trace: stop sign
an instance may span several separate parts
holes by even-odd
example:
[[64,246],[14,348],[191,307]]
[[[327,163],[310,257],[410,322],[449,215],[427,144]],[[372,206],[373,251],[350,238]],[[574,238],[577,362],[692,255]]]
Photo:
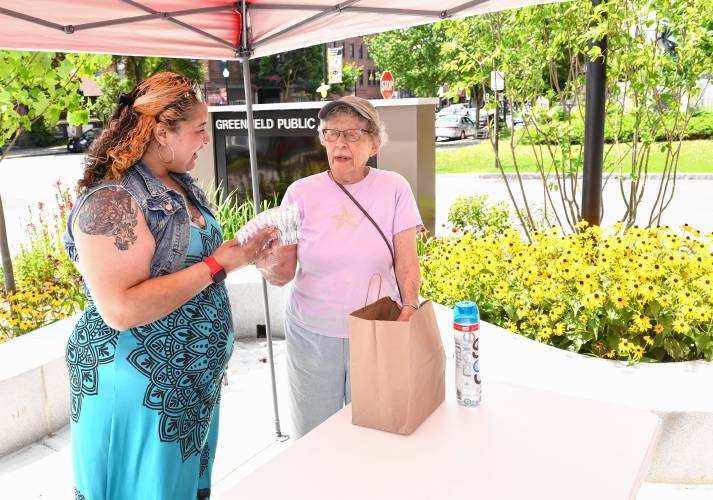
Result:
[[394,80],[393,76],[390,71],[384,71],[381,76],[380,83],[380,90],[382,95],[384,99],[389,99],[393,96],[394,92]]

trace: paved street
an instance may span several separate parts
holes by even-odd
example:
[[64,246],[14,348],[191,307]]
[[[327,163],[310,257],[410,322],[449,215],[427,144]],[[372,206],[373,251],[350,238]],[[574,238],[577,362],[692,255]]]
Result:
[[[0,165],[0,193],[5,210],[11,252],[16,253],[25,239],[24,226],[28,218],[27,206],[36,207],[39,201],[50,207],[54,206],[54,185],[58,180],[63,186],[74,187],[82,172],[83,154],[58,154],[53,156],[32,156],[6,159]],[[682,178],[677,181],[676,194],[662,220],[663,224],[674,226],[687,223],[703,231],[713,230],[713,179],[713,175],[709,174],[703,178]],[[459,197],[487,194],[491,201],[510,201],[505,182],[497,175],[463,174],[437,174],[436,187],[436,212],[437,234],[443,234],[442,226],[447,220],[448,207]],[[612,180],[604,189],[604,226],[609,225],[623,217],[625,206],[617,185]],[[533,212],[537,214],[543,206],[543,186],[541,180],[527,179],[522,183]],[[638,223],[645,226],[660,180],[649,180]],[[511,181],[511,187],[521,208],[522,200],[519,186]],[[452,141],[453,148],[458,143],[472,143],[471,139],[463,141]],[[550,192],[555,199],[558,192]]]
[[11,253],[17,252],[25,239],[25,225],[29,219],[28,206],[36,210],[38,202],[42,202],[49,208],[57,206],[54,199],[55,189],[55,184],[58,180],[62,186],[74,187],[82,172],[82,167],[81,163],[85,155],[81,154],[57,154],[59,155],[17,157],[3,160],[0,164],[0,192],[5,213],[10,249]]
[[[662,224],[674,227],[687,223],[705,232],[713,230],[713,174],[704,176],[684,176],[676,182],[675,195],[662,217]],[[510,203],[510,198],[505,181],[498,175],[460,174],[437,174],[436,187],[437,212],[436,216],[437,234],[443,234],[442,224],[447,222],[448,207],[459,197],[487,195],[492,202],[503,201]],[[604,210],[602,225],[606,228],[622,218],[625,212],[625,206],[618,184],[611,180],[605,187],[603,196]],[[525,179],[522,184],[532,211],[536,219],[544,206],[544,189],[542,181],[538,179]],[[648,182],[636,222],[643,226],[647,225],[650,212],[661,183],[660,178],[652,178]],[[522,193],[516,180],[508,178],[509,185],[520,208],[524,208]],[[550,191],[551,197],[556,200],[559,196],[558,192]],[[559,212],[564,224],[565,219],[560,209]],[[582,203],[580,195],[578,202]]]

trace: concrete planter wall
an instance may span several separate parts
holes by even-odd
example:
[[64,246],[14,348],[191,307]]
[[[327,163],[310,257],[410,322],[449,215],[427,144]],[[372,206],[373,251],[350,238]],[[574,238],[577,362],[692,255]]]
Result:
[[[629,367],[625,363],[585,356],[542,344],[493,325],[485,323],[481,325],[481,366],[484,382],[484,398],[487,398],[487,381],[491,379],[568,395],[575,397],[614,403],[654,412],[662,418],[662,434],[646,482],[692,484],[713,484],[713,363],[702,361],[652,364],[642,363]],[[440,325],[452,323],[452,310],[438,305],[436,309]]]

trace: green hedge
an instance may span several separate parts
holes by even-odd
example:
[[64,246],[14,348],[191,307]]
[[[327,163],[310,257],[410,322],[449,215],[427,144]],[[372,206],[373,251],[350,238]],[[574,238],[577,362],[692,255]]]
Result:
[[[699,111],[692,116],[685,133],[684,140],[707,139],[713,139],[713,111]],[[572,144],[582,144],[584,135],[584,121],[578,117],[574,117],[570,125],[565,122],[550,122],[547,126],[569,126],[568,135]],[[635,120],[632,114],[624,114],[618,136],[619,142],[629,142],[633,140]],[[532,138],[523,133],[522,144],[543,144],[547,142],[544,136],[535,133],[534,127],[530,127]],[[609,119],[605,125],[605,142],[610,143],[614,142],[615,137],[612,125],[613,120]],[[666,140],[664,126],[659,126],[651,140],[658,142]],[[640,132],[649,127],[645,126],[640,128]],[[667,121],[672,127],[672,120]],[[646,136],[639,139],[646,139]]]

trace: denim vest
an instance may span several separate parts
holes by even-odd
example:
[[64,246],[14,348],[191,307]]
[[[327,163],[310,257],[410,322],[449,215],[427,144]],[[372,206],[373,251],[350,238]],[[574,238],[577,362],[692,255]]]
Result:
[[[88,189],[81,193],[68,218],[68,227],[63,239],[65,247],[72,261],[79,261],[72,230],[74,218],[90,195],[100,189],[115,186],[120,186],[130,193],[136,202],[155,240],[156,247],[150,270],[152,278],[182,270],[188,252],[190,237],[190,219],[183,195],[166,187],[140,159],[117,181],[103,183]],[[190,175],[170,173],[171,177],[182,186],[193,200],[194,204],[199,204],[209,210],[210,204],[202,190],[196,185]]]

